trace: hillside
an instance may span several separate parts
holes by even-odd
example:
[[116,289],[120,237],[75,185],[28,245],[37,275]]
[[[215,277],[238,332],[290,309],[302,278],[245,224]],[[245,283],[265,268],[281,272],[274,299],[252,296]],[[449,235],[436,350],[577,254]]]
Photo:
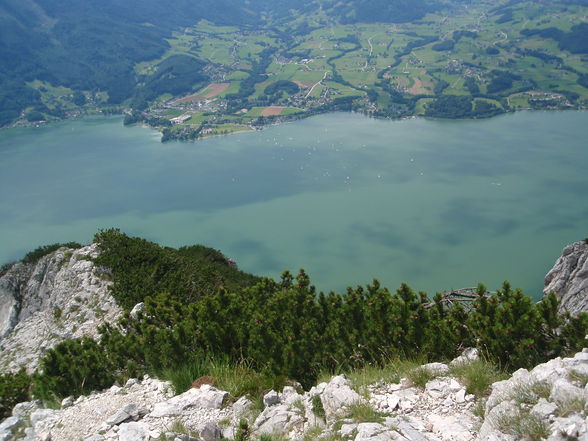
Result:
[[558,1],[540,5],[531,1],[474,2],[422,0],[418,2],[393,1],[384,3],[355,1],[272,2],[252,1],[246,5],[230,0],[223,3],[179,0],[165,6],[153,1],[121,5],[113,1],[86,4],[33,0],[25,2],[5,2],[0,7],[0,86],[0,126],[18,120],[23,124],[95,111],[129,111],[127,123],[144,121],[164,131],[164,139],[188,139],[256,128],[274,120],[294,118],[332,110],[360,110],[379,117],[399,117],[417,114],[455,118],[485,117],[520,108],[556,109],[584,107],[588,99],[587,30],[585,19],[588,8],[584,1]]

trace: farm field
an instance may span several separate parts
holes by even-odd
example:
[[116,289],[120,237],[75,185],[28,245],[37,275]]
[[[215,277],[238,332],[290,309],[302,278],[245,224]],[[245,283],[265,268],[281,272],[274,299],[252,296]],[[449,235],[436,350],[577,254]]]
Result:
[[[320,13],[299,17],[293,22],[256,30],[219,26],[207,21],[202,21],[169,39],[170,49],[162,59],[136,66],[137,71],[151,72],[165,59],[181,53],[205,61],[209,84],[190,93],[167,100],[162,99],[151,109],[160,115],[162,108],[201,112],[213,116],[199,121],[203,132],[214,126],[214,133],[232,133],[237,125],[257,126],[276,120],[301,117],[332,110],[357,110],[379,117],[399,118],[414,115],[441,117],[485,117],[507,111],[538,108],[585,108],[588,102],[588,54],[580,50],[563,50],[560,43],[542,31],[554,28],[561,32],[575,32],[588,26],[588,7],[574,4],[547,4],[475,1],[468,5],[428,15],[413,23],[369,23],[341,24]],[[464,106],[464,112],[447,111],[450,106]],[[192,119],[178,124],[195,126]]]

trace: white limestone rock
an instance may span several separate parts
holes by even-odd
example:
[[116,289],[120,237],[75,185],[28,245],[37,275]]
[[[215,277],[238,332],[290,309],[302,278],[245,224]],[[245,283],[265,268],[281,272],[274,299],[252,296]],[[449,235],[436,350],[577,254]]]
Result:
[[263,400],[264,406],[268,407],[280,404],[281,399],[279,393],[273,390],[272,390],[265,395],[264,394]]
[[545,398],[540,398],[538,402],[533,407],[531,410],[531,414],[543,421],[550,421],[552,416],[556,414],[558,408],[556,404],[549,402]]
[[366,401],[356,392],[351,388],[348,380],[342,376],[334,376],[324,388],[324,392],[321,394],[321,398],[325,412],[327,420],[331,420],[331,419],[345,414],[346,408],[355,403]]
[[449,366],[452,367],[469,364],[478,360],[479,360],[479,351],[475,348],[465,348],[461,355],[456,358],[449,363]]
[[426,383],[425,389],[431,397],[437,398],[446,397],[451,394],[459,391],[463,388],[456,380],[450,377],[439,377],[441,378],[436,378]]
[[220,409],[228,396],[228,392],[221,391],[209,385],[204,385],[197,389],[193,388],[182,394],[174,397],[164,402],[156,403],[153,410],[149,415],[155,418],[178,415],[186,409],[193,407],[212,409]]
[[386,426],[376,423],[362,423],[357,425],[357,434],[353,441],[392,441],[392,438],[390,432]]
[[15,372],[23,365],[30,373],[38,367],[38,361],[44,352],[67,338],[89,337],[94,338],[98,337],[97,327],[106,322],[114,322],[123,314],[108,289],[111,282],[102,276],[101,269],[97,268],[90,259],[98,256],[98,249],[96,243],[76,250],[63,248],[43,257],[35,264],[16,264],[0,278],[0,342],[3,349],[0,353],[0,372]]
[[574,315],[588,311],[588,244],[585,240],[566,246],[554,266],[548,273],[545,278],[543,293],[546,295],[553,292],[560,301],[560,312],[566,311]]
[[550,401],[560,404],[564,404],[576,400],[580,400],[585,399],[584,394],[584,390],[571,384],[565,378],[560,378],[553,383],[550,396]]
[[119,425],[118,436],[118,441],[149,441],[150,436],[149,433],[150,432],[148,427],[146,424],[139,422],[131,422]]
[[139,314],[143,312],[145,308],[145,306],[144,302],[140,302],[133,307],[129,314],[132,319],[137,319]]
[[257,433],[262,434],[283,434],[288,432],[297,427],[299,428],[303,427],[305,421],[304,416],[284,403],[267,407],[255,420],[254,427]]
[[449,371],[449,366],[443,363],[433,362],[435,363],[430,363],[420,366],[422,367],[420,368],[425,370],[431,374],[437,376],[441,376],[447,374]]

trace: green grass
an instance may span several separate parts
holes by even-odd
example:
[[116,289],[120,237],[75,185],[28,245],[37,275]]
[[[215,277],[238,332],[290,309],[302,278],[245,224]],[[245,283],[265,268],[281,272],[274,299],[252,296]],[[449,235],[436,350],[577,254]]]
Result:
[[285,384],[285,379],[257,372],[250,367],[248,363],[244,362],[232,364],[225,360],[217,360],[210,358],[199,358],[191,362],[173,368],[165,369],[157,374],[160,379],[170,381],[176,394],[180,394],[190,389],[193,381],[203,376],[211,376],[214,380],[214,386],[221,390],[229,392],[233,401],[242,396],[248,396],[253,401],[262,404],[263,393],[272,389],[281,390]]
[[375,366],[371,365],[346,373],[346,374],[355,390],[361,394],[365,394],[366,386],[379,382],[398,383],[401,379],[409,376],[411,372],[427,361],[421,360],[405,360],[398,358],[388,360],[383,366]]
[[541,441],[549,436],[549,424],[532,415],[527,411],[521,411],[517,413],[504,414],[494,419],[494,423],[497,428],[504,433],[510,434],[515,436],[519,439],[523,439],[529,441]]
[[407,377],[411,383],[415,386],[423,389],[428,382],[436,377],[436,374],[427,369],[422,367],[418,367],[407,372]]
[[466,392],[477,396],[478,397],[483,397],[489,394],[492,383],[506,379],[508,375],[493,364],[484,360],[479,360],[474,362],[453,367],[450,370],[450,375],[457,377],[461,383],[466,386]]
[[282,109],[281,115],[291,115],[301,113],[303,112],[303,110],[298,108],[289,107]]
[[320,395],[316,395],[312,398],[311,402],[312,406],[312,410],[315,415],[321,418],[325,418],[326,414],[324,408]]
[[347,413],[346,417],[350,419],[355,423],[379,423],[383,422],[384,418],[379,412],[375,411],[373,407],[367,402],[357,402],[350,405],[347,409]]

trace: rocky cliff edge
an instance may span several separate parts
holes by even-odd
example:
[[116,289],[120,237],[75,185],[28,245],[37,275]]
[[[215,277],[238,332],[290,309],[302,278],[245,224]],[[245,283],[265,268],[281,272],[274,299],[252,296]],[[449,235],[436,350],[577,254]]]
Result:
[[566,246],[554,266],[545,277],[544,292],[545,296],[552,291],[560,301],[560,312],[566,311],[576,316],[579,312],[588,312],[588,241],[582,241]]
[[92,261],[98,254],[97,245],[93,244],[77,249],[62,248],[43,257],[33,264],[16,263],[0,279],[0,372],[16,371],[23,365],[30,372],[34,371],[43,352],[67,338],[73,338],[86,336],[94,338],[98,336],[97,328],[101,323],[114,321],[123,313],[110,294],[108,288],[110,282],[107,274],[102,274]]

